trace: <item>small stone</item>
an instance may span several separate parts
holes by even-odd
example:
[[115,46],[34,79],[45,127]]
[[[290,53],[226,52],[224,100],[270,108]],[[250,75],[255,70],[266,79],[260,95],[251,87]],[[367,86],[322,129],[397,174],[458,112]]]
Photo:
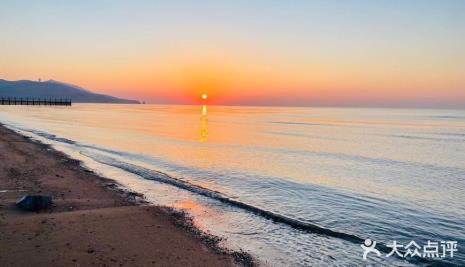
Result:
[[33,211],[38,211],[40,210],[49,208],[52,204],[52,198],[51,196],[39,195],[25,195],[15,203],[20,208],[24,210]]

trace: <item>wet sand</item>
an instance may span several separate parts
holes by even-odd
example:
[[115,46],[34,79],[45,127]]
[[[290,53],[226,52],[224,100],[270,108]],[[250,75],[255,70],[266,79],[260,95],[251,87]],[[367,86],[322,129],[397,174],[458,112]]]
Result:
[[[185,230],[191,228],[179,214],[174,215],[165,208],[145,205],[140,195],[118,189],[114,181],[103,178],[82,168],[79,163],[52,149],[48,146],[34,142],[0,125],[0,266],[232,266],[236,264],[232,255],[220,251],[211,240],[200,238],[198,232]],[[53,196],[54,205],[48,210],[39,212],[30,212],[19,210],[15,205],[15,201],[25,194],[44,194]],[[242,256],[233,253],[237,258]]]

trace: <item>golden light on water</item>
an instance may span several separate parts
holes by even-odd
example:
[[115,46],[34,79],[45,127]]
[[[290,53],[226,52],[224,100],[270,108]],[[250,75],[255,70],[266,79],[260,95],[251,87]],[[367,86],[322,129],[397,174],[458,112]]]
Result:
[[202,105],[202,109],[200,127],[200,142],[207,142],[208,138],[208,124],[207,111],[207,107],[206,105]]
[[201,127],[200,142],[207,142],[208,138],[208,127],[207,108],[206,101],[208,97],[209,96],[205,93],[204,92],[201,96],[203,102],[202,106],[201,119]]

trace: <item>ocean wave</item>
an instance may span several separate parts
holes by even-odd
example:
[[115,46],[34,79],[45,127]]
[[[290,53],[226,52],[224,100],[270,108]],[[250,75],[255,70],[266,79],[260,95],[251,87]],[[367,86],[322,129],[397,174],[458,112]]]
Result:
[[[434,141],[441,142],[460,143],[465,142],[465,139],[459,138],[450,138],[430,137],[426,137],[410,135],[385,135],[383,136],[390,137],[406,139],[417,140]],[[456,135],[449,135],[455,137]],[[462,137],[459,135],[456,136],[458,137]]]
[[297,122],[279,121],[270,121],[267,123],[278,124],[296,125],[319,126],[335,126],[330,124],[310,123],[298,122]]
[[429,118],[436,119],[442,119],[446,120],[453,119],[461,120],[465,119],[465,116],[457,115],[432,115],[434,116],[430,116]]
[[351,234],[339,232],[295,219],[276,213],[256,207],[240,201],[238,201],[226,196],[220,192],[206,188],[181,180],[159,171],[153,170],[133,164],[121,161],[115,158],[101,155],[94,154],[87,152],[81,151],[82,154],[95,160],[100,163],[121,169],[130,173],[135,174],[146,179],[160,182],[178,187],[200,195],[215,199],[227,204],[250,211],[256,214],[271,220],[289,225],[294,228],[315,233],[343,239],[349,241],[357,243],[363,242],[364,239]]

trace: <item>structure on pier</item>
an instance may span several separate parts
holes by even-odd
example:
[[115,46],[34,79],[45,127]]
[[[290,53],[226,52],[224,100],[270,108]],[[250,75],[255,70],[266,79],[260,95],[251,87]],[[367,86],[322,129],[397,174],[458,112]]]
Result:
[[59,106],[71,106],[72,104],[72,100],[70,99],[44,98],[26,98],[6,97],[0,97],[0,105],[38,105]]

